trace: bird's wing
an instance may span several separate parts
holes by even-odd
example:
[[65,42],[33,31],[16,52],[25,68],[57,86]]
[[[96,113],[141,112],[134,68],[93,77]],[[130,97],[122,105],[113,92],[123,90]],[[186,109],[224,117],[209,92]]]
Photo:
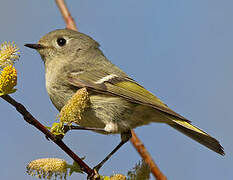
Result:
[[102,94],[106,94],[112,96],[117,96],[125,99],[132,102],[144,105],[149,106],[158,110],[166,115],[165,117],[169,118],[171,121],[170,126],[176,129],[200,143],[218,153],[224,156],[224,152],[223,148],[216,139],[210,136],[206,133],[200,129],[190,124],[190,121],[173,111],[165,105],[162,101],[133,80],[127,77],[118,76],[114,74],[109,74],[102,72],[85,72],[85,74],[79,73],[71,73],[68,78],[71,85],[81,88],[85,87],[91,91],[97,92]]
[[93,71],[89,71],[91,72],[80,72],[82,73],[73,72],[68,75],[68,80],[71,85],[75,86],[80,88],[85,87],[90,90],[96,92],[113,96],[118,96],[134,103],[136,103],[152,107],[166,114],[184,121],[190,122],[190,121],[168,108],[166,104],[165,104],[158,98],[136,82],[132,79],[128,77],[121,77],[115,74],[109,74],[103,71],[101,72]]

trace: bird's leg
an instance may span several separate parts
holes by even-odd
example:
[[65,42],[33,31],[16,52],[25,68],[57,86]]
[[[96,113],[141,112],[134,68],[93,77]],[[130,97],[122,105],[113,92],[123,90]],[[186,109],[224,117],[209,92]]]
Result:
[[110,158],[116,151],[120,149],[120,147],[124,145],[125,143],[129,141],[129,140],[132,136],[130,129],[129,131],[122,133],[121,134],[121,142],[107,155],[98,165],[94,167],[94,170],[99,171],[99,170],[104,164],[109,158],[110,160]]

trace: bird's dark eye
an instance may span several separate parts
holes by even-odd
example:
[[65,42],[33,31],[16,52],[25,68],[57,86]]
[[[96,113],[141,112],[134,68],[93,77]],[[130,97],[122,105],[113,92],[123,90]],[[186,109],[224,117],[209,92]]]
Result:
[[57,40],[57,44],[62,47],[63,46],[66,44],[66,39],[62,38],[58,38]]

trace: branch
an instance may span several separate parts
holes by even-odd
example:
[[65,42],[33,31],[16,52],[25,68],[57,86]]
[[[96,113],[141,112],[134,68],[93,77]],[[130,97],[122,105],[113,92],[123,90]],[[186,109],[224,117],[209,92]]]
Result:
[[[142,158],[143,158],[150,168],[152,173],[157,180],[167,180],[167,179],[162,173],[151,157],[149,153],[146,149],[145,147],[140,140],[136,135],[134,131],[135,130],[131,130],[132,134],[132,138],[130,140],[135,149],[138,151]],[[56,0],[57,5],[62,15],[68,29],[77,30],[78,30],[76,26],[75,22],[70,13],[64,1],[65,0]]]
[[90,177],[94,175],[92,174],[95,174],[94,170],[93,170],[81,159],[59,138],[58,138],[55,136],[45,127],[37,120],[32,116],[30,112],[28,112],[26,108],[21,104],[16,101],[8,95],[5,95],[0,97],[9,103],[16,108],[16,109],[24,118],[26,122],[32,125],[42,132],[43,133],[56,144],[71,157],[74,161],[78,163],[82,170],[87,173]]
[[74,20],[71,15],[68,9],[64,0],[56,0],[56,3],[60,11],[60,13],[61,13],[66,24],[66,28],[69,29],[76,30],[78,31],[77,27]]
[[140,155],[148,165],[150,168],[152,173],[157,180],[167,180],[166,176],[163,175],[163,174],[155,163],[151,157],[149,153],[143,144],[137,136],[133,130],[131,130],[132,135],[131,142],[132,144]]

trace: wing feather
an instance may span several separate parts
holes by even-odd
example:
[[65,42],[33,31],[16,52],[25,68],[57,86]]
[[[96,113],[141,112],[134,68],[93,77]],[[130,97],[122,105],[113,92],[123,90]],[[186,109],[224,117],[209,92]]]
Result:
[[[79,74],[81,75],[74,75],[70,74],[68,79],[69,83],[75,86],[80,88],[85,87],[90,90],[96,92],[113,96],[118,96],[134,103],[136,103],[152,107],[162,112],[185,121],[190,122],[190,121],[185,118],[172,110],[158,98],[132,79],[127,77],[121,77],[114,75],[113,74],[111,79],[105,78],[105,77],[110,75],[106,73],[92,72],[85,72],[85,75]],[[100,81],[102,77],[103,81]],[[103,83],[98,83],[101,82]]]

